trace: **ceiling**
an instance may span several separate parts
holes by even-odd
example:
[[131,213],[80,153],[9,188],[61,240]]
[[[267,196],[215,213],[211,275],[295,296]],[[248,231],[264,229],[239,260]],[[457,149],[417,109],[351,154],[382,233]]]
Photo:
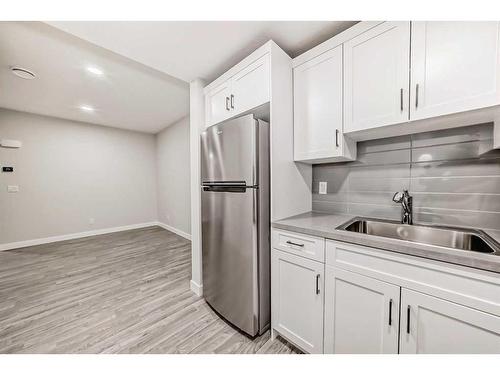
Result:
[[[155,133],[188,114],[189,110],[189,88],[187,83],[87,42],[40,22],[0,22],[0,107],[85,122],[146,132]],[[24,80],[13,75],[9,68],[14,65],[18,65],[33,71],[37,77],[33,80]],[[87,67],[96,67],[105,72],[101,77],[87,71]],[[81,110],[80,106],[89,106],[95,109],[94,112]]]
[[[0,22],[0,107],[85,122],[146,132],[155,133],[189,114],[189,81],[199,77],[210,82],[271,38],[293,58],[356,23],[349,21],[128,21],[89,21],[65,22]],[[37,77],[33,80],[24,80],[13,75],[9,68],[16,65],[35,71]],[[87,67],[97,67],[105,73],[100,76],[89,73]],[[94,111],[81,110],[82,105],[92,107]]]
[[171,21],[165,22],[119,21],[91,22],[49,22],[54,26],[74,35],[185,81],[202,78],[210,82],[271,38],[292,57],[294,57],[339,33],[356,23],[351,21]]

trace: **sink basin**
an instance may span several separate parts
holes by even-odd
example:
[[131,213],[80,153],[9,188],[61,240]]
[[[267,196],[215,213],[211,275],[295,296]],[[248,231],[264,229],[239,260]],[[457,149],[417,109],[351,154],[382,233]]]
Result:
[[420,225],[409,225],[387,220],[360,218],[355,218],[350,221],[338,227],[337,229],[388,238],[403,240],[411,242],[443,247],[458,250],[500,255],[500,246],[485,233],[479,230],[448,227]]

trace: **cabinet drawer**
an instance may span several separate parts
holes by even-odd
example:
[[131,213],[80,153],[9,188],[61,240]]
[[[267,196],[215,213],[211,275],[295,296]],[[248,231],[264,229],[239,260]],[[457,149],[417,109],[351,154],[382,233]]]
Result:
[[272,230],[272,247],[293,254],[318,261],[324,262],[325,256],[325,239],[298,233],[279,230]]

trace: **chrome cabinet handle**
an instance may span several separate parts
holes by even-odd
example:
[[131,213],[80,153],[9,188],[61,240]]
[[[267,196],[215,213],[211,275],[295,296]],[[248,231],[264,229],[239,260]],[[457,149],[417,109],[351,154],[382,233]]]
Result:
[[317,295],[320,294],[319,283],[320,274],[317,274],[316,277],[316,293]]
[[408,305],[407,308],[407,334],[410,334],[410,305]]
[[230,110],[229,105],[229,97],[224,98],[226,99],[226,110],[229,111]]
[[337,128],[335,131],[335,141],[336,147],[339,147],[340,146],[339,141],[339,131]]
[[231,109],[234,109],[234,96],[232,93],[230,96],[230,103]]
[[390,299],[389,304],[389,321],[388,323],[390,327],[392,324],[392,307],[393,301],[394,300]]
[[400,111],[402,112],[404,110],[403,105],[403,99],[404,91],[402,87],[400,90]]
[[295,243],[291,241],[287,240],[286,242],[287,244],[301,247],[304,247],[304,244]]
[[419,102],[419,84],[416,84],[415,101],[415,108],[418,108]]

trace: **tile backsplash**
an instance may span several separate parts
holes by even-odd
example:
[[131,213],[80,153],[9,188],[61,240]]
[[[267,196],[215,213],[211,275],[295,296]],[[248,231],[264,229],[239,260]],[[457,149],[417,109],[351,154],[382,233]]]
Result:
[[[312,210],[324,212],[341,213],[399,220],[401,213],[401,205],[391,202],[394,192],[408,189],[413,198],[415,222],[437,223],[447,225],[468,226],[500,230],[500,154],[494,151],[482,154],[491,148],[493,130],[492,123],[363,142],[358,143],[358,161],[344,163],[313,165]],[[319,181],[327,181],[328,187],[326,195],[318,195]]]

